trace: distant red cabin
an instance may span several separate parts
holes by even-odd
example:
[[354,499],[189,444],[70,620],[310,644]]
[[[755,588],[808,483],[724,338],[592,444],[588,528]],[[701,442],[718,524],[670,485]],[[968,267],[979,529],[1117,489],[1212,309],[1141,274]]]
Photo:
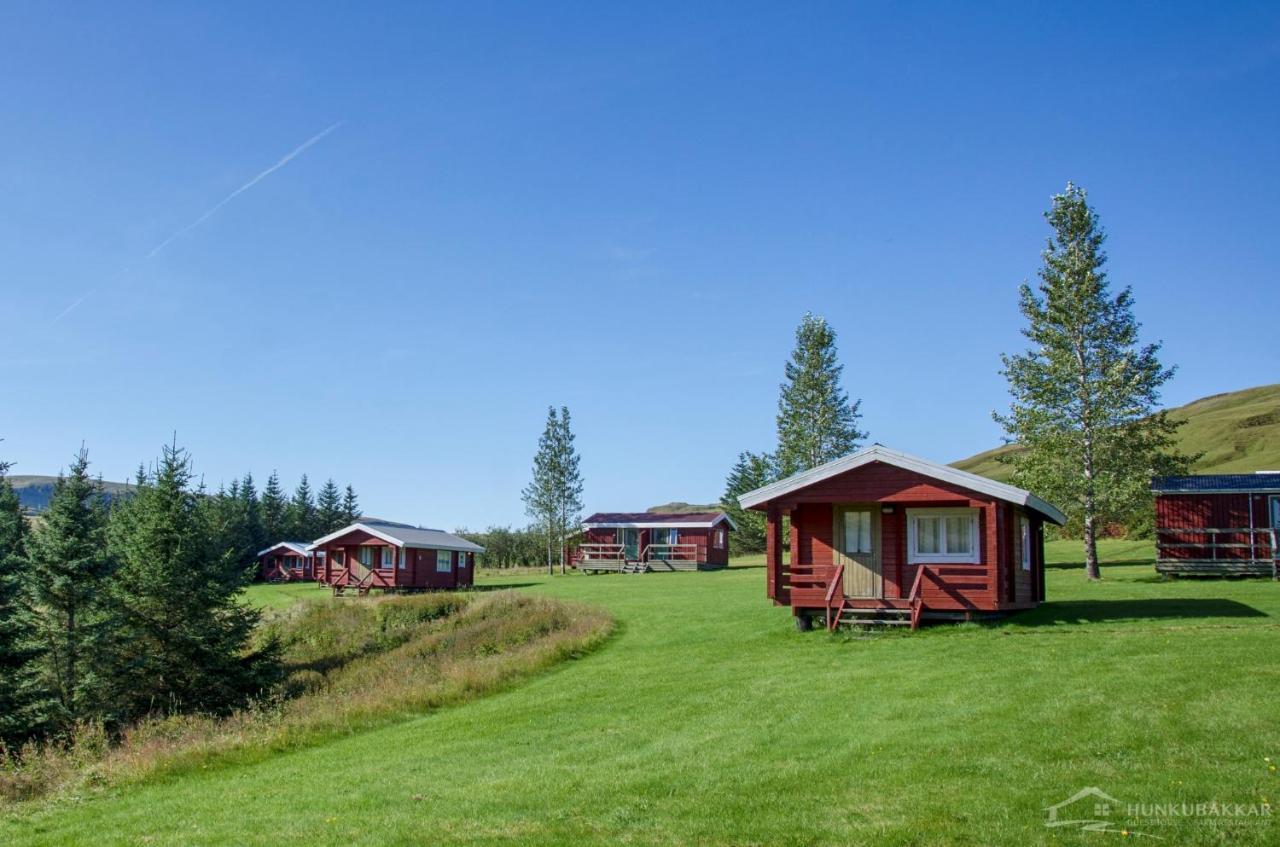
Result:
[[307,544],[301,542],[283,541],[261,551],[257,555],[260,578],[266,581],[292,581],[314,578],[316,555],[307,549]]
[[1159,572],[1174,575],[1248,575],[1277,577],[1280,554],[1280,471],[1251,474],[1193,475],[1154,478],[1151,486],[1155,495],[1156,567]]
[[333,588],[336,595],[349,589],[363,594],[374,588],[396,590],[454,589],[474,585],[475,555],[484,552],[484,548],[456,535],[441,530],[420,528],[398,523],[368,520],[356,523],[323,537],[310,545],[309,550],[325,554],[319,581]]
[[639,513],[595,513],[583,522],[582,541],[574,552],[572,562],[580,571],[664,571],[717,569],[728,566],[728,533],[737,528],[724,512],[674,513],[643,512]]
[[[820,617],[832,629],[842,623],[889,623],[918,625],[920,620],[985,616],[1032,608],[1044,599],[1043,525],[1046,521],[1061,525],[1066,516],[1031,492],[876,445],[741,496],[742,507],[766,512],[766,593],[776,604],[790,606],[801,629]],[[789,519],[790,538],[783,539],[783,518]],[[783,547],[789,545],[790,559],[784,563]]]

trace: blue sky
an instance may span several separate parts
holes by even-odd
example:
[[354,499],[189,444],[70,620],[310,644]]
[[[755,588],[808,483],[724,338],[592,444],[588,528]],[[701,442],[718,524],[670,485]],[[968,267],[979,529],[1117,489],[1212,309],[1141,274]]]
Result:
[[[1011,5],[961,12],[952,4],[467,4],[365,8],[352,4],[31,4],[0,8],[0,285],[6,351],[0,361],[0,455],[17,462],[14,473],[56,473],[83,441],[106,478],[125,477],[175,432],[212,486],[252,468],[261,482],[274,467],[290,487],[302,472],[355,484],[369,513],[445,527],[524,522],[519,496],[548,404],[570,406],[582,454],[588,511],[715,499],[738,450],[772,448],[777,388],[797,320],[810,309],[837,327],[849,393],[861,399],[872,440],[947,462],[1000,442],[989,412],[1007,402],[997,356],[1021,345],[1015,287],[1035,274],[1047,230],[1040,215],[1068,179],[1087,187],[1108,231],[1113,283],[1133,285],[1144,330],[1181,369],[1164,396],[1168,403],[1277,380],[1280,246],[1280,9],[1272,5]],[[200,221],[217,204],[336,122],[341,125]]]

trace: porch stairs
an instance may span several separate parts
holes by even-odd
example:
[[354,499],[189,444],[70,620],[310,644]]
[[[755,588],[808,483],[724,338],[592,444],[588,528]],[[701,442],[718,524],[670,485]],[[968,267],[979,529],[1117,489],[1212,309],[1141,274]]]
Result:
[[846,601],[839,609],[830,628],[834,630],[841,627],[888,627],[901,626],[912,627],[912,609],[887,607],[881,608],[856,608]]
[[651,569],[649,565],[646,561],[635,559],[629,559],[624,561],[620,569],[622,573],[636,574],[649,572]]

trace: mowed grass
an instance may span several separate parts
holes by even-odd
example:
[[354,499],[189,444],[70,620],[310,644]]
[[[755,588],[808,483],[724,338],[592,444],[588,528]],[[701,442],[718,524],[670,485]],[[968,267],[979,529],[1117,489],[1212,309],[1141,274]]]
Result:
[[[702,574],[520,576],[483,582],[605,605],[620,623],[611,641],[593,654],[495,696],[248,765],[229,766],[121,790],[105,797],[7,821],[0,838],[16,844],[567,844],[1091,844],[1123,836],[1044,827],[1044,809],[1091,785],[1126,803],[1223,802],[1257,804],[1274,799],[1278,778],[1265,759],[1280,760],[1280,727],[1274,716],[1280,688],[1280,586],[1268,581],[1161,581],[1147,563],[1109,566],[1102,584],[1086,583],[1067,542],[1052,545],[1046,605],[997,625],[938,626],[921,632],[839,636],[795,632],[788,612],[763,598],[764,571],[756,566]],[[1176,844],[1277,844],[1271,818],[1183,817],[1132,827]],[[1151,556],[1147,545],[1122,542],[1103,546],[1110,560],[1141,561]]]

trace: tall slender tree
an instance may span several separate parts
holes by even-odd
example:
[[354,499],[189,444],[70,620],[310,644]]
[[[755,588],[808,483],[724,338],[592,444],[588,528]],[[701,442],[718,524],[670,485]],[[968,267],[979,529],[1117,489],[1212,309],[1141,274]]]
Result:
[[31,637],[33,618],[30,600],[22,576],[25,566],[26,525],[18,497],[7,475],[10,465],[0,461],[0,745],[15,748],[43,729],[49,703],[39,677],[40,651]]
[[554,573],[555,559],[560,558],[563,572],[563,549],[569,530],[580,521],[583,486],[579,468],[580,458],[574,445],[575,438],[571,430],[569,409],[562,406],[558,414],[554,407],[549,407],[546,423],[534,458],[532,479],[522,494],[527,513],[544,536],[548,573]]
[[101,483],[90,478],[88,452],[81,448],[66,474],[59,477],[41,521],[28,540],[28,579],[33,615],[33,634],[41,651],[44,682],[57,700],[53,721],[63,730],[79,720],[101,715],[106,684],[99,671],[112,621],[104,599],[112,566],[105,544],[106,507]]
[[119,614],[119,644],[123,647],[112,666],[123,718],[130,719],[152,712],[174,710],[223,711],[244,702],[261,683],[272,662],[248,648],[258,614],[237,599],[249,576],[231,552],[215,549],[204,510],[192,488],[191,459],[177,445],[165,447],[153,481],[115,514],[109,535],[112,553],[119,562],[118,578],[112,582],[112,597]]
[[241,507],[244,515],[249,552],[253,556],[267,545],[263,526],[260,500],[252,473],[247,472],[241,482],[240,487]]
[[765,517],[763,513],[744,509],[738,503],[739,496],[773,482],[778,477],[772,456],[743,451],[739,455],[726,480],[725,491],[721,499],[721,506],[733,521],[738,530],[730,535],[730,547],[733,555],[764,552],[766,538]]
[[307,474],[303,474],[286,509],[285,523],[290,540],[308,541],[317,537],[316,529],[317,521],[315,500],[309,482]]
[[841,383],[843,367],[838,361],[835,332],[824,319],[807,313],[796,330],[796,345],[785,367],[785,382],[781,385],[778,405],[776,462],[781,477],[813,468],[854,451],[866,434],[858,429],[861,400],[851,402]]
[[1141,345],[1129,286],[1112,295],[1105,269],[1104,232],[1083,188],[1068,183],[1064,192],[1054,196],[1046,218],[1053,232],[1044,251],[1038,291],[1024,283],[1020,289],[1020,309],[1028,324],[1022,332],[1031,344],[1024,353],[1001,356],[1012,399],[1009,414],[994,416],[1003,425],[1008,440],[1024,448],[1008,453],[1015,483],[1034,490],[1065,508],[1082,529],[1087,578],[1100,579],[1096,540],[1102,522],[1124,519],[1150,497],[1146,488],[1153,473],[1184,472],[1192,458],[1178,452],[1173,443],[1179,423],[1157,408],[1160,389],[1175,371],[1160,364],[1160,343]]
[[263,547],[285,540],[291,540],[285,538],[288,529],[286,521],[287,505],[283,490],[280,484],[277,472],[273,470],[264,488],[261,499],[261,510],[264,539]]
[[362,515],[359,505],[356,493],[352,485],[348,484],[346,487],[341,508],[343,520],[342,526],[348,525],[357,521]]
[[[342,496],[333,478],[328,478],[317,497],[315,536],[325,535],[345,525],[342,509]],[[309,537],[305,540],[314,540]]]

